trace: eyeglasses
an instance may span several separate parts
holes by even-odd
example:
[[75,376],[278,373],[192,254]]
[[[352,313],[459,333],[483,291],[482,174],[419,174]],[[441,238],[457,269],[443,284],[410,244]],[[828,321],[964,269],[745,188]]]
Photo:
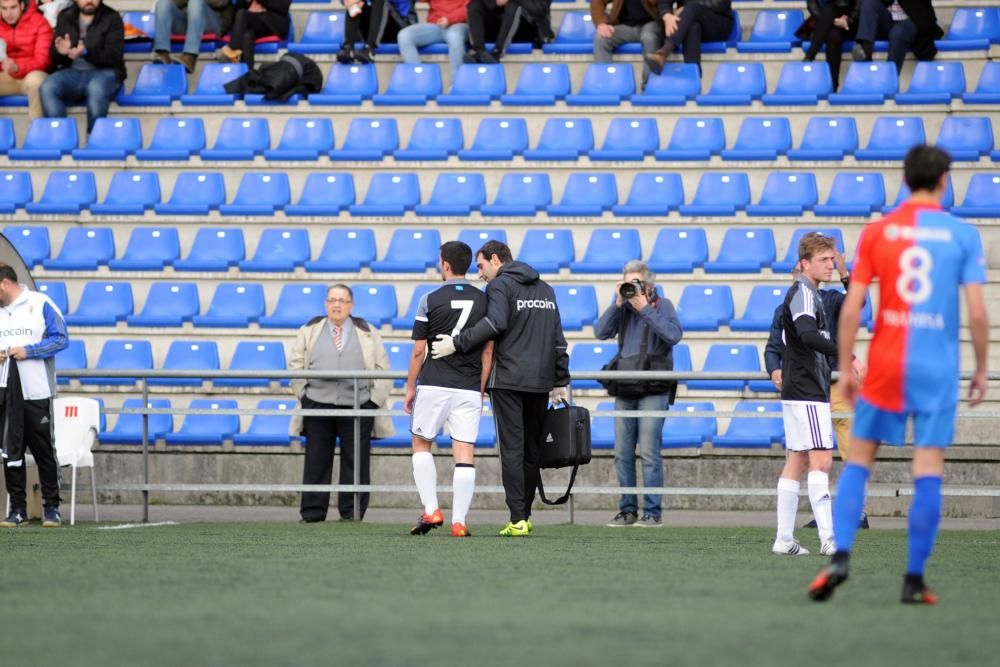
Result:
[[353,303],[353,300],[348,299],[333,298],[335,299],[325,299],[326,303],[333,304],[341,305]]

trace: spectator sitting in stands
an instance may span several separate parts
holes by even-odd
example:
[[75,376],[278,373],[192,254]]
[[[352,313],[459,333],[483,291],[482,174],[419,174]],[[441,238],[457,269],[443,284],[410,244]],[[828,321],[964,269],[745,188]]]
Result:
[[[606,0],[591,0],[591,17],[596,29],[594,41],[594,56],[597,63],[611,63],[615,49],[626,43],[641,42],[644,59],[648,62],[663,44],[664,32],[658,20],[656,0],[612,0],[609,13]],[[651,68],[647,63],[643,68],[642,81],[644,85]]]
[[838,89],[844,39],[853,39],[857,26],[860,9],[860,3],[856,0],[809,0],[807,4],[811,15],[817,19],[810,40],[810,47],[804,58],[804,62],[813,62],[824,45],[826,46],[826,58],[830,72],[834,91]]
[[87,132],[91,131],[96,120],[106,116],[110,103],[126,76],[124,57],[124,31],[122,19],[117,11],[98,0],[76,0],[76,4],[70,6],[59,14],[49,55],[56,71],[48,77],[40,87],[40,96],[45,117],[65,117],[67,104],[85,102],[87,109]]
[[[346,64],[353,62],[368,64],[373,62],[373,52],[383,42],[396,42],[400,31],[410,25],[418,23],[412,0],[365,0],[343,0],[347,15],[344,44],[336,56],[339,63]],[[354,51],[354,45],[363,41],[366,46],[360,51]]]
[[178,59],[189,74],[194,72],[201,44],[203,34],[210,33],[220,36],[228,33],[232,26],[235,8],[230,0],[155,0],[153,7],[156,26],[170,26],[170,30],[158,30],[155,35],[153,61],[165,64],[171,64],[175,62],[170,55],[171,34],[185,34],[183,51]]
[[466,8],[466,0],[427,0],[430,7],[426,22],[412,24],[400,31],[397,38],[402,58],[406,63],[417,64],[421,62],[418,48],[437,43],[446,43],[448,47],[448,57],[453,82],[463,59],[468,32]]
[[[465,58],[465,62],[487,64],[498,63],[512,42],[532,42],[536,48],[553,39],[550,16],[551,0],[470,0],[467,7],[470,52]],[[495,45],[491,52],[486,52],[486,43],[490,39]]]
[[654,73],[659,74],[665,65],[666,61],[679,47],[683,47],[684,62],[698,65],[701,72],[701,43],[725,41],[732,31],[734,18],[730,0],[659,0],[659,13],[663,21],[666,38],[661,49],[655,53],[645,57],[646,64]]
[[855,61],[864,62],[871,61],[874,42],[879,39],[887,39],[889,43],[888,60],[896,64],[897,72],[901,70],[907,51],[912,50],[919,60],[933,60],[938,52],[933,40],[943,36],[930,0],[859,0],[860,6],[856,42],[852,54]]
[[229,44],[222,47],[220,59],[235,63],[241,61],[253,70],[256,40],[263,37],[276,36],[283,38],[287,36],[290,28],[290,17],[289,12],[291,0],[249,0],[243,0],[234,18]]
[[46,78],[46,71],[50,65],[49,47],[52,42],[52,29],[31,0],[0,0],[0,38],[4,45],[5,54],[0,59],[0,96],[27,95],[30,119],[42,117],[43,112],[38,90]]

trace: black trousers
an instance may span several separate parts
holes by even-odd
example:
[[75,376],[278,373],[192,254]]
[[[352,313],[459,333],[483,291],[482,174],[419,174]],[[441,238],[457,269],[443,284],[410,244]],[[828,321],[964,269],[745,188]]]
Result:
[[845,8],[828,4],[821,7],[820,13],[816,20],[816,25],[810,40],[810,48],[806,54],[806,58],[813,61],[822,47],[826,44],[826,58],[830,72],[834,91],[838,90],[842,58],[843,44],[846,38],[853,37],[854,29],[846,31],[834,25],[835,19],[846,14]]
[[501,459],[502,480],[512,523],[529,518],[539,479],[539,453],[548,399],[548,393],[524,392],[502,389],[494,389],[490,392]]
[[[25,451],[30,452],[38,467],[44,508],[58,508],[60,504],[58,466],[53,445],[50,427],[50,407],[51,399],[23,400],[23,448],[18,448],[22,453],[19,461],[4,460],[4,474],[7,491],[10,497],[11,510],[25,513],[27,507],[26,484]],[[4,408],[0,400],[0,428],[6,428],[7,415],[3,414]]]
[[701,44],[705,41],[712,42],[725,41],[732,30],[733,24],[732,15],[726,16],[715,12],[698,3],[688,3],[681,14],[678,27],[674,34],[666,38],[675,48],[683,45],[684,62],[700,65],[701,59]]
[[494,53],[501,57],[511,42],[535,42],[538,38],[538,32],[525,8],[516,0],[511,0],[501,7],[497,5],[496,0],[470,0],[467,6],[467,21],[470,45],[474,51],[484,51],[486,42],[493,41],[496,45]]
[[364,4],[361,13],[355,17],[347,15],[345,27],[345,45],[349,47],[363,40],[369,49],[374,50],[383,42],[396,43],[398,32],[411,23],[410,19],[400,15],[393,5],[386,0],[372,0],[371,4]]
[[[339,484],[353,484],[355,464],[354,451],[354,419],[350,417],[307,417],[303,418],[303,432],[306,439],[303,484],[331,484],[335,450],[339,441],[341,452]],[[307,521],[322,521],[326,519],[330,501],[330,494],[322,492],[304,492],[301,497],[300,516]],[[360,420],[360,459],[357,463],[360,467],[360,484],[370,484],[370,466],[371,434],[375,418],[365,417]],[[354,514],[354,493],[338,493],[338,508],[341,518],[352,519]],[[306,409],[349,409],[353,406],[336,406],[317,402],[303,396],[302,407]],[[360,497],[361,502],[360,515],[363,519],[369,500],[369,493],[363,493]],[[371,409],[378,407],[370,401],[361,407]]]
[[230,48],[242,51],[241,60],[252,70],[254,66],[256,40],[262,37],[271,36],[286,37],[290,26],[290,17],[286,14],[279,14],[267,11],[258,13],[253,13],[246,10],[241,10],[236,13],[231,34]]

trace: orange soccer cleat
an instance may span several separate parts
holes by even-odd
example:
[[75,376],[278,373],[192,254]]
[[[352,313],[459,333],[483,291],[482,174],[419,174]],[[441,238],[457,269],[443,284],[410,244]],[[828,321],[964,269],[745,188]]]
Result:
[[466,525],[461,523],[452,523],[451,536],[454,537],[470,537],[471,533]]
[[411,530],[411,535],[426,535],[430,530],[440,527],[445,521],[440,509],[436,509],[432,515],[423,514],[420,518],[418,522]]

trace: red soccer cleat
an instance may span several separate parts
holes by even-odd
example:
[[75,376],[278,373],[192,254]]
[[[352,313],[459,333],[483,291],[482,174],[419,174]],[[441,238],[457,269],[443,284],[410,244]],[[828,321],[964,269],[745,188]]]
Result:
[[418,522],[411,530],[411,535],[424,535],[440,526],[444,523],[444,517],[440,509],[436,509],[432,515],[423,514],[420,518]]
[[457,523],[452,523],[451,536],[454,537],[470,537],[471,533],[468,528],[465,524]]

